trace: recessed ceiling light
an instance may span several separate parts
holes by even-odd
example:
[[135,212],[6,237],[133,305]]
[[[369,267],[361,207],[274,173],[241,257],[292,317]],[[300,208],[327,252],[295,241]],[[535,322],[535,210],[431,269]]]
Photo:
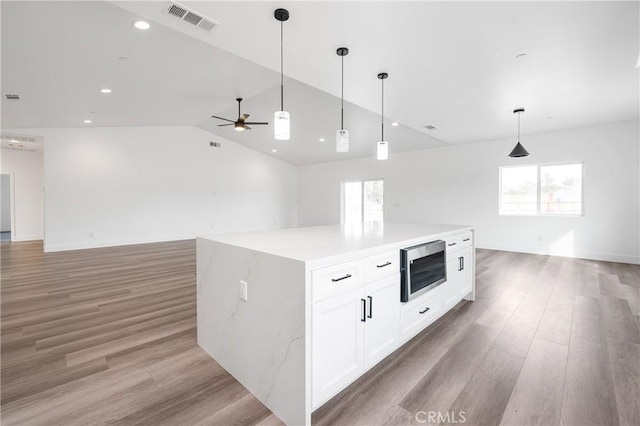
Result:
[[9,141],[12,143],[18,143],[18,140],[12,139]]
[[111,93],[112,91],[111,89],[107,88],[104,88],[100,89],[100,92],[106,94]]
[[139,20],[140,21],[135,21],[133,25],[138,29],[145,30],[150,28],[150,24],[145,21]]
[[91,124],[92,122],[92,120],[87,119],[82,122],[85,124]]
[[277,149],[272,149],[272,152],[275,153],[277,152]]
[[398,127],[399,125],[399,123],[397,122],[393,122],[390,124],[394,127]]
[[325,139],[323,138],[319,138],[319,142],[325,142]]

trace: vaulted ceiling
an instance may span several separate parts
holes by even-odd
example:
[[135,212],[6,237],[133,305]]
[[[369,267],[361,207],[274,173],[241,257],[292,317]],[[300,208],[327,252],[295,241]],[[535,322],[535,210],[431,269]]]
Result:
[[[92,126],[195,126],[298,165],[373,155],[380,135],[380,84],[375,75],[383,70],[391,75],[385,83],[385,122],[398,121],[399,127],[385,126],[391,153],[506,137],[516,132],[512,109],[523,106],[522,135],[639,118],[638,58],[640,33],[639,2],[245,2],[187,1],[182,4],[220,23],[211,33],[164,14],[169,1],[115,2],[88,1],[20,2],[2,1],[2,93],[19,93],[21,101],[2,100],[2,128],[84,126],[83,119],[92,119]],[[272,125],[239,133],[208,116],[213,115],[237,116],[236,96],[244,97],[243,108],[254,120],[271,122],[279,104],[279,24],[273,17],[273,9],[286,7],[292,16],[285,24],[285,108],[292,116],[292,140],[274,141]],[[334,50],[343,45],[351,50],[345,61],[345,127],[351,131],[351,152],[344,154],[334,152],[335,131],[339,128],[340,60]],[[148,31],[136,30],[131,23],[141,17],[152,24]],[[106,96],[98,91],[104,86],[114,91]],[[431,123],[437,130],[424,129]]]

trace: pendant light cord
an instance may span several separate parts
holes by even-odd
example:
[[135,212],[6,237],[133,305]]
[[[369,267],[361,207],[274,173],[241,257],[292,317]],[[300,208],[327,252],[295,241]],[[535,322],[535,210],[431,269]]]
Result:
[[382,85],[382,99],[381,118],[381,141],[384,141],[384,79],[381,79]]
[[344,55],[342,55],[341,58],[341,130],[344,130],[343,122],[344,120]]
[[283,102],[283,23],[284,22],[280,21],[281,25],[281,58],[280,62],[281,68],[281,111],[284,111]]
[[519,144],[520,140],[519,142],[520,132],[520,112],[518,112],[518,141],[517,141]]

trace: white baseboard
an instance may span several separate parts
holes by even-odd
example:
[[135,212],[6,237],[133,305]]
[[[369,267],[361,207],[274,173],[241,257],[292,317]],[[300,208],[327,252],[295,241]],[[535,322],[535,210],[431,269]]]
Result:
[[60,244],[49,244],[45,241],[43,249],[45,253],[75,250],[99,248],[143,244],[184,240],[195,239],[197,235],[182,235],[178,236],[164,236],[149,238],[125,240],[113,241],[96,241],[80,243]]
[[28,234],[27,236],[21,235],[13,235],[12,242],[17,242],[32,241],[43,240],[43,236],[41,235],[29,236]]
[[625,255],[583,251],[571,251],[571,252],[556,250],[549,250],[545,248],[537,248],[518,246],[503,244],[488,243],[476,242],[476,248],[515,252],[524,253],[545,255],[583,259],[595,260],[634,264],[640,264],[640,256]]

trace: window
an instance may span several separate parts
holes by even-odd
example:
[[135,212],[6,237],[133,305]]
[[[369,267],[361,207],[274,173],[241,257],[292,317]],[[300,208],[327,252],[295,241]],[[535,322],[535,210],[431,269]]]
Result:
[[370,181],[359,181],[343,182],[343,223],[347,224],[354,223],[381,221],[383,220],[383,180],[372,180]]
[[500,167],[500,196],[499,215],[582,215],[582,164],[578,163],[568,164],[516,166]]
[[537,166],[524,166],[522,167],[507,167],[501,168],[501,197],[500,214],[507,215],[529,215],[537,213]]

